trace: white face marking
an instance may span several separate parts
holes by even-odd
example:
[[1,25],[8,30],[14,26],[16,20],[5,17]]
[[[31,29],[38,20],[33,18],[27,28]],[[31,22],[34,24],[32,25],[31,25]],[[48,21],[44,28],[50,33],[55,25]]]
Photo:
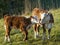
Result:
[[41,14],[41,18],[42,20],[45,16],[45,13]]
[[43,24],[44,22],[45,13],[44,13],[42,14],[41,15],[41,19],[40,23]]
[[37,17],[38,16],[32,16],[35,18],[31,18],[31,22],[34,23],[39,23],[39,21]]
[[41,19],[40,23],[42,24],[47,23],[49,23],[50,17],[47,13],[43,13],[42,15],[41,13]]

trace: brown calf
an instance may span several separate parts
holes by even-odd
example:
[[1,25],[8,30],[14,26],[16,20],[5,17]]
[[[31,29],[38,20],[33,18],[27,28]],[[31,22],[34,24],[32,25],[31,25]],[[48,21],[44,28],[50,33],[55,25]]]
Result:
[[30,28],[28,27],[31,27],[33,24],[38,23],[36,19],[37,18],[35,18],[31,16],[28,18],[21,16],[9,16],[5,15],[4,17],[4,21],[5,33],[5,42],[7,39],[9,43],[10,41],[10,32],[12,28],[19,29],[21,30],[21,33],[22,31],[25,36],[23,40],[27,40],[28,39],[27,35],[28,37],[28,31],[26,31]]

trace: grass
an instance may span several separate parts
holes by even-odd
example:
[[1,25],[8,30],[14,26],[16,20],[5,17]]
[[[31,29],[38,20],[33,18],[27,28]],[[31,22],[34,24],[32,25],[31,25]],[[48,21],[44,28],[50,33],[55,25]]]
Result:
[[[40,31],[39,34],[41,36],[40,38],[34,39],[34,32],[33,32],[33,28],[29,29],[28,32],[30,33],[28,34],[28,41],[22,41],[24,36],[22,34],[19,30],[12,29],[10,36],[11,36],[11,42],[9,43],[8,42],[4,42],[4,37],[5,37],[5,29],[4,29],[4,23],[3,23],[3,19],[0,19],[0,45],[60,45],[60,9],[56,9],[56,10],[50,10],[50,12],[52,12],[54,17],[54,25],[51,32],[51,38],[49,40],[46,39],[45,41],[42,40],[42,28],[40,28]],[[47,33],[47,32],[46,32]],[[46,34],[47,35],[47,34]]]

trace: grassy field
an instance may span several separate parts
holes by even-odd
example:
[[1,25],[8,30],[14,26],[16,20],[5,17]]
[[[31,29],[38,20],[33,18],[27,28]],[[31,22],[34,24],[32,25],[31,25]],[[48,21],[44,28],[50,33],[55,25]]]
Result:
[[[26,41],[22,41],[24,36],[22,34],[19,30],[14,30],[13,28],[10,35],[11,37],[11,42],[10,43],[6,42],[4,42],[5,31],[4,28],[3,19],[0,19],[0,45],[60,45],[60,9],[55,9],[57,10],[51,10],[51,11],[53,14],[54,18],[54,22],[55,22],[51,32],[51,38],[48,40],[47,38],[44,42],[42,39],[42,28],[40,28],[40,33],[39,31],[40,37],[41,38],[34,39],[34,33],[32,28],[30,29],[29,29],[28,33],[29,31],[28,37],[28,41],[24,42]],[[47,36],[47,31],[46,34]]]

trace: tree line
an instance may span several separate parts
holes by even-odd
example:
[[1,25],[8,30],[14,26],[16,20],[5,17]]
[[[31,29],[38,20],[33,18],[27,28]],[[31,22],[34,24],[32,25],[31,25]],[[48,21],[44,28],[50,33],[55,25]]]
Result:
[[37,7],[41,9],[47,9],[47,10],[51,9],[55,9],[60,8],[60,0],[0,0],[0,16],[2,16],[2,14],[8,12],[10,14],[20,14],[27,13],[31,12],[33,8]]

